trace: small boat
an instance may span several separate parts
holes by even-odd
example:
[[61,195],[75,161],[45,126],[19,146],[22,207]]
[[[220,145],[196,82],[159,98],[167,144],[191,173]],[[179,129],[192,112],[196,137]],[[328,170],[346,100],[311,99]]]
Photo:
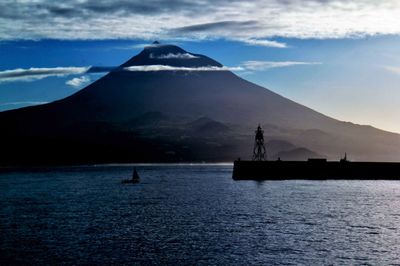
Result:
[[133,183],[131,184],[138,183],[140,182],[140,178],[137,172],[136,167],[135,167],[133,172],[132,177],[133,178],[129,179],[122,180],[122,183],[124,184]]

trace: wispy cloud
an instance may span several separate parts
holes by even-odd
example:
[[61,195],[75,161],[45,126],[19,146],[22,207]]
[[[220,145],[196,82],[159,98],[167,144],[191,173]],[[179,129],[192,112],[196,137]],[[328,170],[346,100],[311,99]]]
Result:
[[140,65],[138,66],[134,66],[126,67],[123,69],[127,71],[144,72],[165,71],[190,71],[188,72],[197,71],[239,71],[243,69],[240,67],[230,67],[222,66],[224,67],[213,66],[191,67],[181,67],[165,65]]
[[154,53],[150,53],[149,57],[152,59],[194,59],[199,57],[193,55],[189,53],[172,53],[157,55],[152,54]]
[[53,68],[39,68],[19,69],[0,71],[0,82],[21,81],[30,81],[37,80],[52,76],[64,76],[74,74],[81,74],[87,72],[91,67],[57,67]]
[[388,71],[392,73],[400,75],[400,67],[386,66],[383,67],[383,68]]
[[190,67],[181,67],[166,65],[143,65],[126,67],[122,70],[129,71],[145,72],[160,71],[215,71],[230,71],[239,72],[243,71],[245,72],[264,71],[270,69],[276,68],[280,68],[304,65],[318,65],[322,63],[318,62],[312,62],[290,61],[246,61],[237,66],[224,66],[220,67],[214,66]]
[[243,39],[239,41],[241,41],[248,45],[257,46],[261,46],[279,48],[286,48],[288,47],[286,43],[274,41],[262,39],[253,39],[249,38],[251,39]]
[[241,66],[245,69],[251,71],[259,71],[266,70],[274,68],[278,68],[295,66],[304,65],[318,65],[322,63],[318,62],[311,62],[291,61],[246,61],[241,64]]
[[[45,68],[36,68],[24,69],[6,70],[0,72],[0,82],[33,81],[53,76],[64,77],[70,75],[87,74],[80,77],[76,77],[66,81],[66,84],[73,87],[79,87],[90,82],[92,80],[86,75],[89,74],[104,73],[114,71],[134,71],[138,72],[163,71],[241,71],[243,67],[220,67],[214,66],[192,67],[179,67],[167,65],[140,65],[127,67],[122,69],[118,67],[67,67]],[[165,56],[165,58],[176,58],[176,54],[172,56],[170,54]],[[184,58],[189,58],[188,56],[183,54]]]
[[66,84],[75,88],[78,88],[84,85],[85,85],[91,81],[90,77],[86,76],[80,76],[82,77],[77,77],[70,80],[66,81]]
[[[118,67],[66,67],[44,68],[39,68],[19,69],[0,71],[0,83],[4,82],[27,81],[33,81],[53,76],[62,77],[70,75],[75,75],[86,74],[80,77],[76,77],[66,81],[66,84],[73,87],[79,87],[90,82],[91,80],[88,74],[106,73],[113,71],[133,71],[140,72],[163,71],[261,71],[273,68],[278,68],[302,65],[316,65],[322,63],[315,62],[283,61],[246,61],[238,66],[229,67],[225,66],[220,67],[216,66],[186,67],[180,67],[168,65],[142,65],[126,67],[122,69]],[[170,54],[155,56],[152,58],[163,59],[169,59],[173,58],[186,59],[196,58],[197,57],[188,53],[182,54]],[[395,71],[398,69],[386,67],[387,70]]]
[[220,0],[217,5],[213,0],[196,1],[178,0],[169,1],[159,0],[146,1],[138,0],[127,1],[123,0],[106,1],[102,0],[75,0],[67,1],[37,0],[26,0],[22,1],[0,1],[0,40],[33,39],[51,38],[59,39],[171,39],[188,38],[192,39],[221,38],[236,40],[247,40],[254,45],[268,45],[272,43],[259,41],[266,40],[273,42],[273,37],[308,38],[342,38],[381,34],[400,34],[400,2],[396,0],[377,1],[373,0],[258,0],[251,1],[243,0]]
[[176,28],[171,32],[174,32],[191,35],[201,39],[202,38],[223,36],[229,39],[233,39],[240,42],[243,42],[248,45],[257,46],[261,46],[279,48],[287,48],[287,45],[284,43],[271,40],[263,39],[259,39],[251,37],[239,38],[235,38],[235,34],[232,35],[234,38],[229,38],[229,36],[225,36],[225,32],[252,32],[256,29],[259,29],[259,22],[252,20],[246,20],[244,21],[220,21],[208,23],[197,24],[183,27]]
[[91,66],[87,66],[83,67],[65,67],[43,68],[35,68],[23,69],[21,68],[12,70],[8,70],[0,71],[0,83],[4,82],[25,81],[33,81],[38,80],[49,77],[54,76],[62,77],[70,75],[89,74],[101,73],[105,73],[116,70],[118,68],[114,67]]
[[228,30],[237,30],[235,31],[244,30],[250,30],[258,27],[258,22],[254,20],[245,20],[241,21],[237,20],[227,20],[223,21],[218,21],[195,24],[192,24],[187,26],[179,27],[172,29],[172,32],[175,32],[187,34],[199,34],[211,32],[220,32]]

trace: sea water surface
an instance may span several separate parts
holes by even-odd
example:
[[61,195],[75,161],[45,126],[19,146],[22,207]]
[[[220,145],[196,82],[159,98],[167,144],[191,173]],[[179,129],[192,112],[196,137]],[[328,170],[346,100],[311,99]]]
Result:
[[138,184],[121,184],[121,180],[131,176],[133,166],[97,166],[3,171],[0,175],[0,264],[89,264],[198,265],[277,265],[304,264],[309,265],[330,264],[339,265],[358,264],[387,265],[400,263],[400,181],[249,181],[232,181],[232,165],[150,165],[137,167],[142,181]]

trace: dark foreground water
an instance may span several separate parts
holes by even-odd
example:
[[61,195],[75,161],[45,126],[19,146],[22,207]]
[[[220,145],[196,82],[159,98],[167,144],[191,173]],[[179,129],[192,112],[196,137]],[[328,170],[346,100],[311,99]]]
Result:
[[131,175],[132,167],[120,166],[99,166],[70,168],[44,169],[33,172],[14,171],[0,174],[0,264],[145,264],[169,264],[238,265],[305,264],[309,265],[324,264],[361,264],[384,265],[400,263],[400,181],[270,181],[266,182],[244,181],[232,181],[231,176],[232,166],[144,166],[138,167],[143,182],[136,185],[124,185],[119,182]]

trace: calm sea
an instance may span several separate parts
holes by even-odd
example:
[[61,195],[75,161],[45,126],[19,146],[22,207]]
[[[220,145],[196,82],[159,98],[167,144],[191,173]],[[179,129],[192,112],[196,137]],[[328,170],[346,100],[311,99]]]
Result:
[[99,166],[41,169],[33,171],[11,171],[0,173],[0,264],[98,264],[124,264],[165,265],[187,264],[210,265],[333,264],[337,265],[360,264],[384,265],[400,263],[400,182],[392,181],[235,181],[231,180],[232,166],[222,165],[182,165],[166,166],[137,166],[142,180],[139,184],[122,185],[120,181],[131,176],[133,166]]

